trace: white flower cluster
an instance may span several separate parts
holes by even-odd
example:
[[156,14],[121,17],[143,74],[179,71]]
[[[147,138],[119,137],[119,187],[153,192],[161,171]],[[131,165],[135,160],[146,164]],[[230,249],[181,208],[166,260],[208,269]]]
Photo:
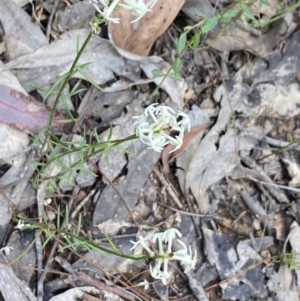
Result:
[[[160,106],[156,103],[147,107],[142,115],[133,117],[135,121],[133,125],[135,128],[135,133],[141,140],[144,143],[157,152],[161,152],[168,143],[177,147],[171,152],[173,152],[181,147],[185,128],[186,125],[188,128],[188,132],[190,129],[190,121],[188,115],[183,112],[178,111],[178,116],[181,116],[181,120],[177,122],[176,113],[170,108],[166,106]],[[173,137],[168,134],[172,131],[177,131],[179,132],[177,136]]]
[[[150,241],[154,244],[158,241],[158,254],[160,257],[155,259],[155,263],[154,267],[150,266],[150,273],[153,278],[161,280],[164,285],[167,285],[170,281],[172,275],[168,269],[168,265],[170,260],[179,260],[185,267],[184,273],[187,273],[196,266],[197,254],[195,249],[194,256],[192,256],[192,252],[191,247],[187,248],[183,241],[177,239],[178,243],[184,248],[174,252],[172,250],[172,245],[173,239],[177,236],[182,238],[182,234],[175,228],[172,228],[162,232],[148,235],[144,237],[139,236],[137,242],[130,241],[134,244],[133,245],[132,249],[135,249],[140,244],[148,253],[152,258],[155,254],[149,247]],[[167,243],[167,247],[166,252],[164,249],[163,243]]]
[[[148,12],[150,12],[153,7],[157,1],[158,0],[124,0],[122,1],[126,4],[118,3],[122,0],[112,0],[114,1],[106,0],[90,0],[90,3],[93,3],[96,9],[103,17],[107,22],[120,23],[120,22],[119,18],[115,18],[111,17],[112,12],[116,9],[118,5],[119,5],[131,11],[133,15],[137,17],[136,19],[131,22],[132,23],[133,23],[139,20]],[[98,6],[98,2],[104,5],[104,7],[103,11],[100,10]],[[144,2],[147,1],[146,3]]]

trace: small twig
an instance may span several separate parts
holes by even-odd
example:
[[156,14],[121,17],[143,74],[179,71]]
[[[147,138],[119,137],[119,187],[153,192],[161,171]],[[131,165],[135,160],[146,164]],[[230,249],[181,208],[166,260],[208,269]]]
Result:
[[279,185],[275,183],[269,183],[264,181],[258,180],[253,177],[249,176],[247,176],[247,178],[255,182],[263,184],[266,186],[273,186],[281,189],[288,190],[298,193],[300,193],[300,189],[298,188],[291,187],[287,186]]
[[91,190],[89,194],[78,204],[74,210],[71,215],[71,219],[74,219],[83,206],[88,202],[95,193],[96,191],[96,189],[92,189],[94,190]]
[[50,37],[51,29],[54,16],[54,15],[56,11],[57,5],[58,7],[59,0],[55,0],[49,17],[48,22],[46,33],[46,36],[49,42]]
[[171,186],[164,177],[164,175],[159,171],[157,167],[154,167],[153,171],[154,171],[156,175],[159,179],[161,183],[166,189],[168,193],[172,199],[181,210],[183,207],[183,206],[179,199],[173,190]]
[[[35,230],[36,234],[34,235],[38,236],[35,244],[37,260],[37,278],[40,279],[41,279],[43,274],[42,270],[43,266],[43,260],[42,243],[39,230]],[[38,301],[43,301],[44,293],[43,281],[38,281],[37,284],[37,297]]]
[[244,130],[242,133],[242,136],[246,136],[257,139],[258,140],[266,143],[267,144],[280,148],[285,148],[285,149],[290,148],[297,149],[295,150],[300,150],[300,146],[295,144],[300,143],[300,139],[298,139],[292,142],[283,141],[276,139],[263,135],[248,130]]
[[213,214],[207,215],[194,213],[181,210],[176,209],[166,204],[156,201],[154,202],[158,204],[166,207],[169,208],[169,209],[184,215],[199,217],[213,217],[217,216],[217,214]]

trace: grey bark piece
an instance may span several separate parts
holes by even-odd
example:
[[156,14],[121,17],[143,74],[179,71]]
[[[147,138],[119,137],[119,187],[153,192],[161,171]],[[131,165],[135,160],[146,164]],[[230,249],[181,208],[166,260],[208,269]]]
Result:
[[267,291],[264,285],[264,275],[260,266],[258,263],[262,262],[262,258],[246,243],[242,242],[238,243],[236,249],[234,246],[225,235],[213,231],[205,228],[203,228],[203,232],[205,240],[205,244],[208,262],[215,266],[222,280],[226,279],[229,280],[220,285],[223,290],[223,299],[228,300],[247,300],[253,297],[262,299],[267,297]]
[[22,281],[17,278],[13,271],[11,267],[5,267],[5,264],[7,261],[4,255],[0,252],[0,290],[3,297],[5,301],[36,301],[37,299],[33,294],[27,285]]
[[182,9],[182,11],[192,19],[197,22],[198,22],[200,16],[205,17],[211,16],[214,14],[214,10],[212,6],[209,1],[205,0],[206,1],[191,0],[187,0],[184,5]]
[[[258,59],[254,65],[250,77],[255,79],[254,81],[256,84],[264,82],[272,82],[275,84],[284,84],[288,82],[296,76],[300,71],[299,49],[300,45],[300,31],[296,31],[292,37],[288,39],[283,49],[278,49],[274,51],[264,60]],[[247,71],[248,67],[243,67],[247,74]]]
[[134,91],[127,91],[108,93],[104,93],[98,90],[93,89],[93,96],[92,94],[93,99],[87,111],[87,116],[93,116],[97,118],[101,118],[100,126],[107,126],[111,121],[120,116],[126,105],[128,105],[133,99],[135,95]]
[[[131,157],[127,167],[128,169],[128,173],[125,181],[120,184],[115,186],[130,208],[133,208],[137,201],[138,197],[133,196],[128,193],[139,194],[142,187],[146,181],[150,173],[156,164],[160,154],[148,149],[142,142],[136,140],[135,144],[136,148],[135,153],[135,157]],[[116,221],[121,221],[129,219],[129,214],[124,205],[112,186],[107,186],[96,202],[97,202],[93,218],[93,224],[96,225],[109,219]]]
[[88,1],[83,1],[81,2],[73,3],[71,8],[67,7],[64,10],[57,13],[54,22],[53,26],[57,29],[62,32],[69,30],[85,28],[90,28],[89,24],[95,15],[96,10],[94,6]]

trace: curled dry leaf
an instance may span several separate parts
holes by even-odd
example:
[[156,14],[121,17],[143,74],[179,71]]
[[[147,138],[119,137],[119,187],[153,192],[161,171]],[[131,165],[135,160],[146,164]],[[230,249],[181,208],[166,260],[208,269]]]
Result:
[[130,23],[137,18],[131,12],[131,11],[120,6],[120,8],[114,12],[113,17],[120,18],[120,23],[117,24],[113,23],[109,23],[108,29],[110,38],[116,46],[129,52],[143,56],[147,56],[149,53],[152,46],[158,37],[164,33],[173,21],[177,15],[184,3],[184,0],[158,0],[152,9],[152,11],[148,13],[141,19],[138,22]]
[[193,128],[189,132],[184,135],[183,142],[180,148],[174,152],[170,154],[170,153],[175,147],[176,146],[170,144],[166,146],[161,155],[161,157],[163,168],[164,173],[167,174],[169,173],[169,162],[173,159],[175,158],[187,149],[187,148],[196,136],[199,133],[205,129],[210,125],[208,124],[202,124],[204,125],[197,126]]
[[[33,98],[8,87],[0,84],[0,122],[3,123],[30,134],[35,135],[41,132],[46,127],[51,111],[51,109]],[[57,134],[70,132],[72,128],[72,122],[68,116],[57,112],[54,117],[51,129]]]

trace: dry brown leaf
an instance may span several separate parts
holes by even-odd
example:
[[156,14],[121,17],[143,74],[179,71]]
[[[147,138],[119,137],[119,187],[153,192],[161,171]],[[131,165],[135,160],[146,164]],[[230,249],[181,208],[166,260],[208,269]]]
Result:
[[184,3],[184,0],[158,0],[151,12],[147,13],[142,19],[134,23],[129,23],[137,18],[133,15],[130,10],[122,7],[114,12],[113,17],[120,18],[120,24],[110,23],[108,29],[110,38],[116,46],[132,53],[144,56],[148,55],[152,46],[158,37],[164,33],[173,21],[177,15]]
[[197,126],[193,128],[189,132],[184,135],[183,142],[180,148],[173,153],[169,154],[175,147],[176,146],[170,144],[165,147],[162,153],[161,157],[163,168],[164,173],[167,174],[169,173],[169,162],[176,157],[182,153],[190,144],[198,133],[205,129],[210,125],[207,124],[202,124],[204,125]]

